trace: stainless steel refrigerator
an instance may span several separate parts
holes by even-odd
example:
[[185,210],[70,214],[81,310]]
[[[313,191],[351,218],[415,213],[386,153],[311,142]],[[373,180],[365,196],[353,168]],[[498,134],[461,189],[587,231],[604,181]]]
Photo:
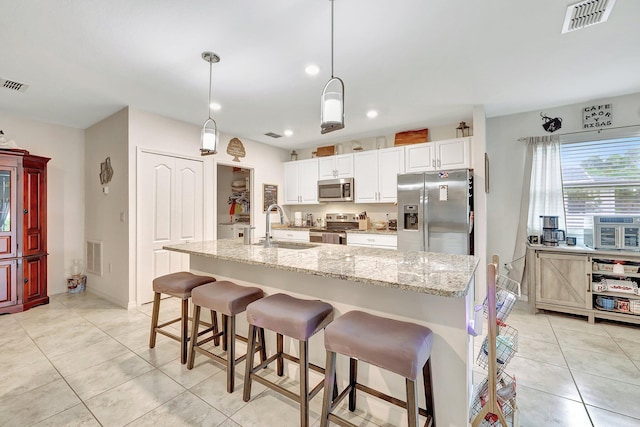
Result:
[[398,175],[398,222],[397,226],[398,250],[416,250],[456,254],[473,254],[473,171],[468,169],[406,174]]

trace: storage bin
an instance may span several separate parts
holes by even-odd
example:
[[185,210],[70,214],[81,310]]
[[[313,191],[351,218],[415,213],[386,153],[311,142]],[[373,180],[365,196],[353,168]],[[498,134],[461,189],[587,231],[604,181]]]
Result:
[[609,297],[605,296],[597,296],[596,299],[596,306],[601,309],[608,310],[613,310],[615,305],[615,303],[614,298]]
[[629,299],[623,298],[615,298],[614,303],[615,301],[615,309],[619,311],[628,312],[630,311],[630,304]]

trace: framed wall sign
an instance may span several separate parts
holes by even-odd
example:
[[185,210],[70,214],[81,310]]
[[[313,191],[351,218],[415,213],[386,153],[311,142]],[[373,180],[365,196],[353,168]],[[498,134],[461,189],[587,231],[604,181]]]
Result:
[[612,105],[610,104],[601,104],[599,105],[591,105],[583,108],[583,129],[599,129],[613,126]]
[[[278,186],[274,184],[263,184],[263,212],[266,212],[268,207],[273,204],[277,204],[278,198]],[[278,210],[274,208],[271,211]]]

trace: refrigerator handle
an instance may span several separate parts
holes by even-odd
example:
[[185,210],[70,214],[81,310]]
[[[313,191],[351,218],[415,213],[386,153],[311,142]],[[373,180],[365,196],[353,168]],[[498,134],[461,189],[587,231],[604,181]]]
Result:
[[429,240],[428,213],[428,194],[423,187],[420,191],[420,202],[418,206],[419,228],[422,238],[421,246],[421,250],[425,251],[429,250],[428,244]]

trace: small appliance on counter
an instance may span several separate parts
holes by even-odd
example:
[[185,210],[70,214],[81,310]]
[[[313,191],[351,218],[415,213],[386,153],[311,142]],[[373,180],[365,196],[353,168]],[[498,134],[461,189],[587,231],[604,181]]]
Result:
[[638,251],[640,251],[640,216],[620,215],[614,215],[604,216],[598,215],[592,217],[592,223],[584,226],[584,241],[586,246],[596,249]]
[[559,222],[558,216],[540,216],[542,219],[543,230],[541,238],[541,243],[546,246],[559,246],[560,241],[565,241],[566,237],[565,231],[558,228]]

